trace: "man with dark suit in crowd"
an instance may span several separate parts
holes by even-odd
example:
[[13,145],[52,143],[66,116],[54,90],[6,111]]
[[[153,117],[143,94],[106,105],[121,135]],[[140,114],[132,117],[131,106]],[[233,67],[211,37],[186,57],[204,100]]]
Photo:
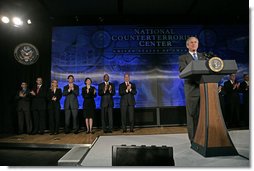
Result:
[[21,84],[21,88],[20,89],[17,93],[16,98],[18,102],[17,104],[18,122],[18,132],[19,134],[23,134],[24,132],[24,122],[26,125],[26,129],[28,134],[31,134],[32,130],[31,112],[30,111],[30,90],[29,90],[26,82],[22,82]]
[[244,111],[243,117],[245,118],[243,118],[245,126],[249,126],[249,74],[244,74],[243,77],[244,77],[244,81],[242,82],[241,83],[239,89],[240,91],[243,95],[243,113]]
[[65,132],[67,135],[70,131],[70,123],[71,115],[72,113],[73,125],[74,133],[77,134],[79,129],[78,116],[78,107],[79,107],[78,103],[79,89],[79,85],[78,87],[75,83],[74,85],[74,77],[73,75],[69,75],[67,79],[68,79],[68,85],[64,86],[63,95],[64,96],[66,96],[64,103],[65,115]]
[[224,120],[227,126],[227,122],[228,123],[226,114],[225,109],[225,93],[223,85],[219,85],[218,88],[218,92],[220,103],[222,113]]
[[234,127],[239,125],[239,115],[240,99],[239,92],[240,82],[239,84],[236,80],[236,75],[234,74],[230,74],[229,79],[229,80],[224,83],[224,89],[226,94],[225,94],[227,106],[227,116],[229,116],[229,126],[232,127],[230,126]]
[[[112,133],[113,125],[113,110],[114,104],[113,97],[115,94],[115,87],[113,83],[109,82],[109,75],[105,73],[104,77],[103,77],[105,82],[99,84],[98,87],[98,93],[101,97],[100,108],[101,106],[101,114],[102,128],[104,133]],[[108,120],[108,129],[106,129],[106,123]]]
[[119,85],[119,95],[121,96],[120,103],[121,116],[123,133],[127,132],[126,123],[127,112],[128,110],[130,125],[130,132],[134,132],[134,107],[136,103],[135,100],[134,95],[136,95],[137,94],[136,87],[134,83],[130,82],[130,78],[129,74],[125,74],[124,77],[124,82]]
[[44,134],[45,125],[46,115],[46,106],[47,92],[46,87],[43,83],[43,81],[41,77],[38,77],[36,80],[36,84],[33,88],[31,92],[30,92],[32,96],[32,105],[31,110],[32,108],[33,124],[34,128],[32,134],[38,134],[36,133]]
[[[185,79],[184,84],[184,88],[186,104],[187,124],[188,133],[189,139],[192,142],[194,138],[198,122],[199,114],[200,93],[199,86],[199,80],[193,79]],[[186,47],[188,48],[188,52],[185,54],[180,56],[179,59],[179,70],[180,72],[184,70],[185,68],[191,61],[196,60],[204,60],[205,58],[202,53],[198,53],[197,51],[199,43],[198,39],[195,37],[189,37],[186,41]]]

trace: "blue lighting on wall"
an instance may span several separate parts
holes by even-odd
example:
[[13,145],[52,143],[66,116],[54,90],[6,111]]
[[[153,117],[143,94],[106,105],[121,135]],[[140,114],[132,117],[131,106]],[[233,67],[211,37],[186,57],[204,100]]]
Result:
[[[115,25],[105,25],[103,26],[83,26],[61,27],[54,27],[52,35],[52,57],[51,78],[58,80],[60,89],[67,85],[67,76],[70,74],[74,75],[76,84],[80,87],[79,106],[82,109],[83,100],[81,94],[81,90],[84,86],[84,79],[88,77],[92,78],[94,87],[98,88],[98,84],[102,82],[104,73],[108,73],[110,77],[110,81],[114,83],[116,87],[116,95],[114,96],[115,108],[119,108],[120,97],[118,94],[118,85],[123,82],[124,73],[129,73],[131,77],[131,81],[135,83],[138,91],[136,98],[137,103],[136,107],[152,107],[185,106],[183,86],[183,80],[179,79],[178,64],[178,56],[187,52],[185,42],[188,36],[198,36],[200,43],[199,52],[207,52],[211,51],[223,59],[236,59],[239,69],[238,74],[241,78],[244,72],[248,72],[249,54],[249,25],[234,26],[230,25],[220,26],[183,25],[164,26],[152,27],[148,26],[128,25],[119,26]],[[100,96],[96,96],[96,107],[99,108]],[[60,102],[63,108],[64,97]]]

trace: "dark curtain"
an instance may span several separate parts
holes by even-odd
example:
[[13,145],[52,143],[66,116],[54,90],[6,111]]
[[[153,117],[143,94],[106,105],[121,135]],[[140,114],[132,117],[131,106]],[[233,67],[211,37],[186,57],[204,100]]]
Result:
[[[36,77],[41,76],[48,87],[50,81],[51,59],[51,24],[48,22],[42,22],[36,21],[31,25],[24,25],[23,27],[17,28],[9,24],[5,25],[1,23],[0,32],[0,40],[1,74],[1,97],[0,126],[0,133],[15,133],[17,130],[17,121],[16,102],[15,97],[16,93],[20,86],[21,81],[26,81],[29,85],[30,89],[35,83]],[[37,47],[39,53],[39,57],[38,61],[34,64],[26,66],[17,62],[14,57],[14,50],[16,46],[21,43],[30,43]]]

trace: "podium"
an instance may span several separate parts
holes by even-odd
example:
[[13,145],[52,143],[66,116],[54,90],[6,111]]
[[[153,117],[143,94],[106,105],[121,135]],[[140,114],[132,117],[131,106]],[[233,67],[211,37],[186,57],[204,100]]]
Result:
[[228,133],[223,117],[220,104],[218,92],[218,83],[224,75],[234,73],[237,71],[237,66],[235,60],[224,60],[224,67],[222,71],[218,72],[213,72],[208,68],[206,60],[196,60],[198,61],[193,61],[187,65],[185,69],[179,74],[180,78],[185,79],[194,79],[199,81],[200,95],[200,105],[199,118],[197,127],[194,139],[191,145],[191,148],[200,154],[206,157],[219,156],[224,156],[239,155]]

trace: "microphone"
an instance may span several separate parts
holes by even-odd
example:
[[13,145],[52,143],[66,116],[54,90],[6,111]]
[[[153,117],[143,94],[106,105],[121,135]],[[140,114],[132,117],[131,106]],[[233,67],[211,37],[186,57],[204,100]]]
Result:
[[207,52],[209,53],[205,52],[204,51],[203,55],[207,61],[208,60],[211,59],[213,57],[218,56],[216,55],[211,51]]

